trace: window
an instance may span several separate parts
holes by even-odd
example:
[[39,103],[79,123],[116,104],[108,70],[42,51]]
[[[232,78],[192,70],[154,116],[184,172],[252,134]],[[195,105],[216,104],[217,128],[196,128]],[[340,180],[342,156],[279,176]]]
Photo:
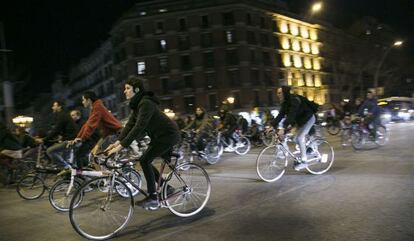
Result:
[[260,85],[259,72],[257,69],[252,69],[251,72],[251,83],[254,85]]
[[164,53],[162,52],[167,52],[167,43],[165,39],[162,39],[158,41],[159,48],[159,52]]
[[263,57],[263,61],[264,65],[268,66],[272,65],[271,64],[270,54],[268,52],[264,52],[262,53]]
[[256,51],[253,49],[251,49],[250,52],[250,62],[254,64],[257,64],[258,60],[257,62],[257,58]]
[[229,70],[228,73],[229,84],[231,87],[235,87],[239,84],[240,78],[239,70]]
[[260,98],[259,94],[260,95],[258,90],[255,90],[254,93],[254,105],[256,106],[260,106]]
[[191,70],[192,68],[191,62],[190,60],[190,56],[188,55],[182,55],[181,58],[181,69],[184,70]]
[[209,95],[209,109],[212,110],[216,110],[217,108],[217,96],[216,94],[213,94]]
[[252,18],[250,13],[247,13],[246,16],[246,21],[247,25],[252,25]]
[[135,43],[134,46],[134,55],[137,56],[141,56],[145,55],[145,50],[144,43],[142,42],[138,43]]
[[234,25],[234,17],[233,12],[225,12],[227,13],[223,13],[223,25],[227,25],[226,26],[230,25]]
[[226,61],[227,65],[237,65],[239,62],[237,53],[238,52],[234,49],[230,50],[227,50],[226,53]]
[[184,78],[184,87],[187,88],[192,88],[190,89],[194,88],[193,81],[193,76],[191,75],[186,75],[182,78]]
[[165,73],[169,72],[168,59],[168,57],[163,57],[159,59],[159,69],[161,73]]
[[171,90],[170,82],[168,78],[161,78],[162,92],[164,94],[169,94],[170,90]]
[[261,41],[261,45],[267,47],[269,46],[269,39],[267,34],[263,33],[261,34],[260,35]]
[[179,31],[183,31],[187,30],[187,25],[186,20],[185,18],[181,18],[180,20],[179,18]]
[[260,17],[260,27],[263,28],[267,28],[266,22],[264,17]]
[[272,86],[273,86],[273,83],[271,71],[265,71],[264,74],[264,82],[267,84],[265,85]]
[[195,97],[193,96],[189,96],[191,97],[184,97],[185,109],[187,113],[192,113],[195,107]]
[[216,77],[214,72],[209,72],[211,73],[206,73],[205,76],[206,88],[208,89],[212,89],[216,88]]
[[137,74],[140,75],[145,75],[146,71],[146,66],[145,61],[141,61],[137,62]]
[[159,34],[164,32],[164,23],[161,21],[157,22],[156,23],[156,33]]
[[278,30],[277,25],[276,21],[272,20],[272,30],[273,32],[277,32],[277,28]]
[[225,32],[226,43],[228,44],[235,43],[236,39],[235,38],[235,31],[233,30],[228,30],[226,31]]
[[212,45],[212,34],[210,33],[205,33],[201,34],[201,43],[202,47],[211,47]]
[[269,106],[273,106],[274,105],[273,96],[273,92],[272,90],[268,90],[267,93],[268,100],[268,104]]
[[138,38],[142,37],[141,25],[140,27],[140,25],[136,25],[135,28],[135,36]]
[[190,41],[188,36],[179,36],[178,39],[178,46],[179,50],[188,50],[190,47]]
[[203,15],[205,16],[202,16],[201,20],[201,24],[202,28],[208,28],[209,26],[209,19],[208,15]]
[[204,53],[203,54],[203,63],[204,67],[209,68],[215,67],[214,66],[214,53],[212,52],[206,52]]
[[257,44],[256,36],[255,32],[251,31],[247,31],[247,40],[248,44]]

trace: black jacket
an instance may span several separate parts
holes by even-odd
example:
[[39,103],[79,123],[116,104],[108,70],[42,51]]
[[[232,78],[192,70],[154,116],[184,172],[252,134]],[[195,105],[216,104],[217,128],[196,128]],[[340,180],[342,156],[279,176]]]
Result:
[[62,110],[56,114],[56,118],[55,121],[54,126],[52,129],[45,138],[44,141],[49,141],[55,138],[59,135],[61,135],[63,141],[67,140],[71,140],[75,138],[77,133],[76,130],[76,125],[67,112]]
[[6,127],[1,124],[0,125],[0,151],[5,149],[8,150],[18,150],[22,148],[18,140],[17,139]]
[[299,96],[292,94],[283,92],[285,100],[282,104],[280,111],[277,117],[273,119],[271,123],[274,128],[278,128],[277,127],[282,118],[286,118],[283,125],[286,129],[289,125],[294,126],[295,124],[300,127],[304,125],[314,114],[312,110],[308,105],[308,104],[301,100]]
[[223,124],[223,128],[229,130],[227,131],[232,132],[237,129],[238,125],[237,123],[237,119],[233,114],[229,112],[225,112],[223,116],[221,116],[222,124]]
[[180,133],[176,123],[168,118],[158,107],[159,102],[152,92],[143,92],[145,93],[138,92],[131,100],[129,105],[132,111],[126,125],[123,129],[119,137],[122,146],[125,147],[129,146],[134,140],[139,140],[147,134],[151,139],[151,143],[169,143],[176,144],[180,139]]

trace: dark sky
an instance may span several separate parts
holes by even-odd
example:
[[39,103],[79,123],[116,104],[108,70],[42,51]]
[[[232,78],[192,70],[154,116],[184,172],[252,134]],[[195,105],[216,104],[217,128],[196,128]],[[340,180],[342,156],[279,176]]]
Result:
[[[96,48],[108,37],[108,33],[113,23],[118,19],[122,12],[130,8],[136,0],[53,0],[25,0],[21,1],[7,0],[0,0],[0,21],[4,21],[8,49],[13,49],[12,58],[16,67],[13,71],[20,73],[20,76],[26,76],[28,80],[24,83],[18,84],[17,88],[24,88],[25,96],[29,97],[43,91],[48,91],[55,72],[59,70],[67,71],[70,66],[89,54]],[[355,20],[362,16],[373,16],[392,26],[399,37],[405,40],[405,48],[414,55],[414,1],[410,0],[324,0],[324,10],[319,17],[337,26],[346,28]],[[312,1],[300,0],[285,0],[291,11],[300,14],[308,10]]]

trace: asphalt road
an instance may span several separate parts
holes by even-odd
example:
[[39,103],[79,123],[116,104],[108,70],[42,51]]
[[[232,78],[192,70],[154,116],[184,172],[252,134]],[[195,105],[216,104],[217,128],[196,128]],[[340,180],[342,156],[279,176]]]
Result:
[[[195,217],[185,218],[176,217],[166,209],[150,213],[136,206],[134,218],[115,240],[227,240],[319,240],[371,240],[414,241],[414,123],[389,124],[391,132],[390,142],[386,146],[376,149],[356,152],[349,148],[340,147],[338,137],[327,136],[335,148],[335,163],[328,173],[318,176],[296,171],[289,167],[289,171],[279,180],[273,183],[265,183],[259,180],[255,171],[255,160],[259,150],[255,149],[245,156],[226,154],[221,162],[214,165],[204,165],[210,176],[212,183],[212,195],[205,209]],[[12,187],[1,187],[0,192],[0,240],[36,241],[53,240],[85,240],[73,230],[66,213],[59,213],[50,206],[46,194],[39,200],[30,201],[22,200]]]

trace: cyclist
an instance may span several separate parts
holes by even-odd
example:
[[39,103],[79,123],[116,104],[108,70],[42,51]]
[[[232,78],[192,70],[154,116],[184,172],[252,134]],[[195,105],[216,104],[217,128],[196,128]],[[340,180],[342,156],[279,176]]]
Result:
[[238,126],[236,117],[231,113],[228,110],[224,105],[219,111],[219,115],[221,122],[221,127],[222,133],[225,138],[227,143],[230,144],[223,150],[226,152],[232,152],[234,149],[233,144],[237,143],[236,142],[236,141],[233,137],[233,135]]
[[147,149],[142,155],[139,160],[147,182],[147,188],[149,196],[142,200],[137,202],[136,204],[148,210],[154,210],[158,209],[160,205],[156,188],[155,180],[158,180],[160,175],[157,169],[151,164],[155,158],[160,156],[168,160],[170,152],[172,151],[174,145],[178,144],[180,140],[180,133],[178,128],[174,121],[170,120],[159,108],[159,100],[155,97],[153,92],[146,92],[144,86],[144,79],[134,76],[130,76],[127,80],[124,87],[124,93],[132,111],[128,121],[125,127],[119,136],[117,141],[106,149],[108,155],[120,151],[122,148],[127,147],[135,140],[140,139],[147,134],[152,139]]
[[211,122],[210,124],[208,115],[203,108],[199,107],[196,108],[195,116],[192,122],[183,129],[184,131],[187,130],[194,130],[196,134],[195,141],[197,148],[201,154],[202,153],[203,153],[204,148],[205,148],[203,140],[205,138],[208,136],[208,133],[211,129]]
[[[290,93],[290,87],[286,86],[283,86],[277,89],[277,96],[281,102],[281,107],[280,111],[278,115],[271,123],[273,127],[278,129],[277,134],[279,138],[283,138],[287,131],[285,130],[291,129],[295,124],[298,130],[297,132],[296,141],[299,147],[301,156],[301,160],[294,165],[295,170],[299,170],[303,169],[307,167],[307,161],[305,137],[308,134],[315,122],[315,112],[308,102],[310,102],[305,97],[293,94]],[[279,128],[278,127],[283,118],[285,119]]]
[[[116,134],[122,127],[122,124],[108,110],[104,105],[102,100],[98,99],[95,93],[91,91],[85,91],[82,96],[82,103],[84,107],[90,110],[90,114],[86,122],[82,126],[75,139],[67,144],[72,145],[78,142],[82,142],[82,145],[76,150],[75,154],[78,166],[78,167],[82,166],[87,165],[87,155],[95,145],[99,147],[102,143],[106,137]],[[99,134],[98,134],[96,130],[99,130]]]
[[[374,96],[374,94],[371,90],[367,92],[367,97],[366,99],[359,108],[358,111],[359,116],[365,117],[364,118],[364,124],[374,138],[376,137],[376,128],[379,123],[380,119],[379,120],[380,112],[380,108],[378,107],[377,100]],[[372,128],[369,127],[372,126]]]
[[22,153],[22,147],[19,142],[18,140],[6,126],[1,122],[0,123],[0,164],[1,164],[7,168],[7,177],[6,184],[11,184],[13,181],[13,169],[15,168],[13,164],[13,160],[16,159],[22,158],[23,154]]

